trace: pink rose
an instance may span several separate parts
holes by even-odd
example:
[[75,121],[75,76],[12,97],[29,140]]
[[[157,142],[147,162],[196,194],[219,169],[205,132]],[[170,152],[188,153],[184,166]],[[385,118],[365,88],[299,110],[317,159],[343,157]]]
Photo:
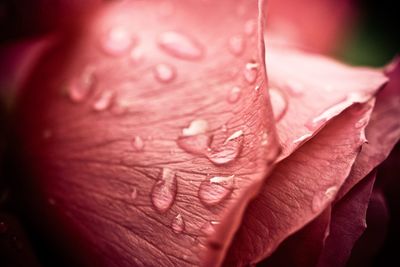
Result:
[[[374,188],[377,167],[389,154],[400,137],[400,67],[395,61],[384,70],[361,67],[351,67],[324,56],[299,49],[305,45],[315,51],[327,51],[339,27],[332,25],[332,34],[320,35],[321,44],[312,44],[306,32],[298,28],[294,39],[284,31],[264,27],[266,0],[214,0],[147,0],[98,2],[76,13],[79,21],[70,24],[65,19],[66,10],[60,9],[60,19],[53,19],[56,32],[36,44],[32,59],[24,70],[12,71],[15,90],[6,93],[11,96],[17,93],[9,142],[14,145],[9,161],[14,163],[6,173],[19,179],[12,184],[23,213],[44,244],[63,256],[67,266],[247,266],[259,263],[263,266],[345,266],[357,241],[366,229],[367,208],[370,219],[387,217],[384,195]],[[293,14],[293,9],[282,14]]]

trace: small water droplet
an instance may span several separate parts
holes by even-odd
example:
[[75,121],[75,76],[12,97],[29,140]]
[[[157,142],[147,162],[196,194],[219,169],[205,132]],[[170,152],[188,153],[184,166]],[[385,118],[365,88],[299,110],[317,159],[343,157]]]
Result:
[[141,49],[137,48],[133,49],[132,49],[129,55],[129,57],[130,61],[134,64],[138,64],[143,62],[144,60],[144,53]]
[[191,136],[200,134],[204,134],[208,129],[208,122],[205,120],[201,119],[198,119],[191,121],[189,127],[183,129],[182,131],[182,135],[185,136]]
[[228,94],[228,95],[227,99],[229,103],[235,103],[240,99],[241,93],[241,88],[237,86],[235,86],[231,88]]
[[288,102],[286,98],[279,89],[271,88],[270,87],[269,91],[271,102],[275,120],[278,122],[282,119],[286,112],[288,107]]
[[171,226],[171,227],[174,232],[174,233],[178,234],[182,233],[185,227],[185,222],[181,214],[178,214],[173,220]]
[[319,192],[313,197],[312,204],[312,210],[315,212],[319,212],[326,204],[332,200],[336,194],[338,190],[338,187],[336,186],[332,186],[323,192]]
[[73,78],[69,86],[68,91],[69,96],[72,101],[77,102],[81,102],[87,97],[94,87],[96,80],[95,73],[95,69],[92,65],[87,65],[83,70],[77,77]]
[[248,83],[253,84],[256,80],[257,77],[259,64],[254,62],[250,62],[245,65],[244,71],[243,73],[244,77]]
[[163,168],[161,176],[159,180],[154,185],[152,190],[151,197],[152,203],[156,210],[163,213],[167,211],[172,205],[174,201],[176,196],[177,186],[177,181],[175,173],[172,169],[167,168]]
[[194,39],[182,33],[177,32],[173,31],[168,31],[161,34],[158,40],[159,47],[167,53],[175,57],[186,60],[197,60],[203,57],[204,51],[203,47]]
[[302,96],[304,93],[304,85],[301,83],[295,80],[288,80],[287,82],[286,80],[286,85],[285,87],[289,94],[290,94],[297,97],[300,96]]
[[228,43],[229,45],[229,50],[233,55],[238,56],[242,55],[242,54],[244,51],[245,46],[245,42],[243,36],[239,35],[235,35],[230,38]]
[[162,64],[157,64],[154,69],[154,75],[157,80],[161,82],[166,83],[170,82],[174,80],[176,76],[176,70],[172,66],[167,64],[161,63]]
[[215,233],[215,226],[221,223],[218,222],[220,221],[208,221],[204,223],[201,228],[200,231],[206,235],[211,235]]
[[217,176],[207,179],[200,184],[199,191],[199,198],[202,203],[207,206],[212,206],[216,205],[220,203],[225,199],[232,193],[234,185],[234,175],[229,176]]
[[243,142],[243,132],[244,131],[240,130],[234,133],[229,137],[228,137],[222,145],[217,148],[211,149],[209,150],[207,154],[207,158],[213,163],[217,165],[220,165],[227,164],[235,160],[238,156],[240,154]]
[[208,150],[212,139],[209,135],[205,134],[197,134],[199,135],[189,136],[182,136],[178,137],[177,141],[177,145],[184,150],[189,153],[193,154],[204,155]]
[[138,195],[138,192],[137,187],[133,187],[131,192],[130,197],[132,200],[136,200]]
[[269,137],[267,132],[265,132],[262,134],[261,141],[261,145],[263,146],[267,146],[269,142],[268,139]]
[[135,151],[140,152],[144,150],[145,144],[143,140],[140,136],[136,136],[132,139],[131,144],[132,146]]
[[110,29],[101,39],[101,47],[104,52],[110,55],[114,56],[118,56],[122,55],[129,50],[133,43],[134,38],[133,37],[126,28],[119,26]]
[[245,25],[244,26],[244,33],[249,36],[253,35],[255,32],[256,27],[256,23],[255,20],[251,20],[253,19],[246,21]]
[[96,111],[103,111],[107,109],[110,105],[113,97],[114,95],[114,91],[110,90],[104,90],[98,97],[93,104],[93,109]]

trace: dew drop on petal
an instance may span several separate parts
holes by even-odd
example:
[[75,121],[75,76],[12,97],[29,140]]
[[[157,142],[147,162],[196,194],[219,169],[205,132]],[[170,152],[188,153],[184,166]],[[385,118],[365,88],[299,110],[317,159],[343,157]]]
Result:
[[152,189],[151,196],[151,200],[153,205],[156,210],[162,213],[168,211],[173,204],[176,196],[177,188],[177,181],[175,173],[172,169],[167,168],[163,168],[160,179],[156,182]]
[[181,148],[187,152],[192,154],[203,155],[207,152],[212,139],[209,135],[205,134],[197,134],[199,135],[189,136],[182,136],[178,137],[177,141],[177,145]]
[[182,135],[185,136],[191,136],[205,133],[208,129],[208,123],[206,120],[202,119],[196,119],[192,121],[191,121],[189,126],[188,127],[183,129],[182,131]]
[[319,212],[325,205],[331,201],[332,201],[338,190],[338,187],[336,186],[331,186],[326,190],[322,192],[318,192],[313,198],[312,203],[312,210],[315,212]]
[[250,62],[245,65],[245,67],[243,73],[245,79],[249,84],[253,84],[256,80],[257,77],[259,64],[258,63]]
[[185,34],[174,31],[168,31],[163,33],[159,36],[158,43],[159,47],[164,51],[172,56],[182,59],[187,60],[197,60],[203,57],[204,53],[204,48],[197,41],[190,37]]
[[183,232],[185,227],[185,222],[181,214],[178,214],[173,220],[171,226],[172,229],[174,233],[179,234]]
[[110,105],[113,97],[114,95],[114,91],[110,90],[104,90],[98,97],[93,104],[93,110],[98,111],[103,111],[107,109]]
[[200,184],[198,195],[200,200],[204,205],[208,206],[212,206],[216,205],[220,203],[225,199],[232,193],[234,185],[234,175],[229,176],[217,176],[207,179]]
[[161,64],[157,64],[154,69],[154,75],[157,80],[163,83],[168,83],[172,81],[176,78],[176,70],[171,65],[162,63]]
[[241,88],[237,86],[233,86],[228,93],[227,100],[230,103],[235,103],[240,99],[241,93]]
[[96,82],[95,72],[95,68],[93,66],[89,65],[87,65],[79,75],[73,78],[70,84],[68,89],[68,93],[70,98],[73,102],[80,102],[84,100],[90,94],[94,87]]
[[244,51],[245,46],[245,42],[243,37],[240,35],[235,35],[230,38],[228,42],[229,46],[229,50],[233,55],[238,56],[242,55]]
[[275,120],[278,122],[282,119],[286,112],[288,107],[288,102],[286,98],[283,94],[279,89],[271,88],[270,87],[269,91],[271,103],[274,115]]
[[129,58],[132,63],[136,65],[143,62],[144,60],[144,51],[139,48],[135,48],[131,50],[129,54]]
[[118,56],[122,55],[127,52],[132,45],[133,43],[134,38],[133,37],[126,28],[119,26],[110,29],[101,39],[101,47],[103,51],[107,54],[114,56]]
[[239,155],[240,154],[243,142],[243,132],[244,131],[240,130],[234,133],[229,137],[226,140],[223,144],[218,147],[209,150],[207,154],[207,158],[213,163],[216,165],[221,165],[230,163],[236,159]]
[[267,146],[269,142],[268,139],[269,137],[267,132],[264,132],[261,137],[261,146]]
[[135,151],[140,152],[144,150],[145,144],[143,139],[139,136],[136,136],[132,139],[131,144],[132,146]]

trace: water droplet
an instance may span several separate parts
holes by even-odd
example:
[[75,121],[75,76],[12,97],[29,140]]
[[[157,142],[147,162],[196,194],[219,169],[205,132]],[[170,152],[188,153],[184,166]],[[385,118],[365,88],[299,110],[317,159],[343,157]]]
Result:
[[200,135],[188,136],[182,136],[178,137],[177,141],[177,145],[184,150],[189,153],[194,154],[203,155],[208,151],[210,143],[212,138],[208,135],[204,134],[198,134]]
[[267,132],[265,132],[262,134],[261,141],[261,145],[263,146],[267,146],[269,142],[268,139],[269,137]]
[[174,80],[176,76],[176,70],[171,66],[167,64],[161,63],[162,64],[157,64],[154,69],[154,74],[156,79],[161,82],[166,83],[170,82]]
[[92,65],[87,65],[83,70],[77,77],[73,78],[70,85],[68,89],[69,96],[72,101],[77,102],[81,102],[87,97],[94,87],[96,80],[95,74],[95,69]]
[[181,59],[190,60],[196,60],[202,58],[204,53],[203,47],[194,39],[182,33],[177,32],[173,31],[168,31],[161,34],[158,40],[159,47],[167,53],[173,56]]
[[244,38],[240,35],[235,35],[230,38],[228,43],[229,45],[229,50],[233,55],[238,56],[239,56],[244,52],[245,44]]
[[138,191],[136,187],[133,187],[131,192],[130,196],[132,200],[136,200],[138,195]]
[[278,122],[282,119],[286,112],[288,107],[288,102],[286,98],[279,89],[271,88],[270,87],[269,91],[271,102],[275,120]]
[[174,171],[168,168],[163,168],[160,180],[157,181],[153,187],[152,191],[151,196],[152,203],[156,210],[163,213],[167,211],[172,205],[174,201],[176,196],[177,186],[177,181],[176,176]]
[[110,105],[113,97],[114,95],[114,91],[110,90],[104,90],[98,97],[93,104],[93,109],[96,111],[103,111],[107,109]]
[[225,199],[232,193],[234,184],[234,175],[229,176],[217,176],[207,179],[200,184],[199,191],[199,198],[202,203],[207,206],[213,206],[218,204]]
[[133,49],[132,49],[129,55],[129,57],[130,61],[134,64],[138,64],[144,61],[144,53],[141,49],[137,48]]
[[200,230],[202,230],[200,231],[206,235],[211,235],[215,233],[215,226],[221,223],[218,221],[206,221],[202,226]]
[[133,43],[134,38],[133,37],[126,28],[119,26],[118,27],[114,27],[109,30],[101,39],[101,46],[104,52],[110,55],[114,56],[118,56],[122,55],[129,50]]
[[220,147],[209,150],[207,154],[207,158],[213,163],[217,165],[221,165],[230,163],[231,162],[237,158],[241,151],[242,146],[243,142],[243,132],[244,131],[240,130],[234,133],[229,137],[226,140]]
[[171,227],[174,232],[174,233],[179,234],[183,231],[185,227],[185,223],[183,218],[180,213],[173,219],[171,226]]
[[249,36],[253,35],[255,32],[256,27],[256,23],[255,20],[251,20],[253,19],[249,20],[245,23],[244,28],[244,33]]
[[189,127],[183,129],[182,131],[182,135],[185,136],[191,136],[200,134],[204,134],[208,129],[208,122],[205,120],[201,119],[198,119],[191,121]]
[[131,142],[132,146],[135,151],[139,152],[143,151],[145,144],[143,140],[140,136],[135,136],[132,140]]
[[256,80],[257,77],[259,64],[254,62],[250,62],[245,65],[244,71],[243,73],[244,77],[248,83],[253,84]]
[[227,99],[229,103],[235,103],[240,99],[241,93],[241,88],[237,86],[235,86],[231,88],[228,94],[228,95]]
[[312,209],[314,212],[318,212],[321,211],[322,208],[333,199],[336,194],[338,190],[338,187],[336,186],[332,186],[327,189],[327,190],[323,192],[319,192],[313,197],[312,204]]
[[290,94],[297,97],[300,96],[302,96],[304,93],[304,89],[305,91],[303,84],[295,80],[288,80],[287,82],[286,80],[286,85],[285,87],[289,94]]

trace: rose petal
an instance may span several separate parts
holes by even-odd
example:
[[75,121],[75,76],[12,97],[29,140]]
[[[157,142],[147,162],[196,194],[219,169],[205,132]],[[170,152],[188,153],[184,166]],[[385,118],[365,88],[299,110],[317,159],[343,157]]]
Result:
[[361,103],[370,99],[387,80],[381,71],[365,68],[358,68],[346,66],[335,61],[319,55],[310,54],[296,50],[272,45],[266,46],[266,58],[269,81],[269,85],[281,94],[286,100],[284,109],[276,106],[281,105],[282,101],[275,101],[271,97],[274,110],[284,110],[285,113],[278,122],[277,128],[283,148],[283,152],[280,158],[281,160],[289,155],[302,144],[311,138],[316,133],[332,118],[354,103]]
[[273,173],[267,180],[262,192],[248,207],[241,227],[236,235],[224,266],[241,266],[251,263],[255,263],[270,255],[282,241],[319,215],[333,200],[338,190],[348,175],[354,162],[365,139],[364,134],[365,125],[357,126],[358,121],[368,119],[372,110],[373,104],[369,103],[358,106],[353,106],[326,126],[320,133],[283,162],[279,163]]
[[242,36],[246,22],[261,19],[258,8],[262,1],[189,1],[160,1],[128,1],[109,5],[96,16],[90,25],[81,25],[81,32],[75,33],[78,43],[65,42],[51,52],[37,68],[21,101],[17,132],[23,141],[22,150],[25,163],[32,167],[36,180],[27,188],[35,188],[31,199],[46,198],[51,207],[49,219],[65,218],[58,231],[77,227],[79,234],[93,250],[93,259],[106,266],[165,266],[218,265],[222,258],[233,234],[239,226],[244,209],[250,199],[256,195],[278,152],[273,119],[266,95],[263,44],[257,34],[262,28],[243,39],[243,51],[238,52],[237,35]]
[[367,227],[366,220],[367,210],[376,176],[376,172],[373,172],[345,196],[340,202],[336,203],[333,209],[329,236],[326,241],[325,245],[318,263],[317,267],[338,266],[345,266],[350,256],[353,247],[356,242],[364,232]]
[[389,75],[390,80],[383,90],[378,94],[375,107],[370,121],[366,129],[366,135],[368,143],[364,145],[361,152],[354,165],[350,175],[341,189],[338,195],[338,199],[342,198],[350,189],[362,179],[374,168],[384,160],[399,140],[400,136],[400,64],[397,65]]

